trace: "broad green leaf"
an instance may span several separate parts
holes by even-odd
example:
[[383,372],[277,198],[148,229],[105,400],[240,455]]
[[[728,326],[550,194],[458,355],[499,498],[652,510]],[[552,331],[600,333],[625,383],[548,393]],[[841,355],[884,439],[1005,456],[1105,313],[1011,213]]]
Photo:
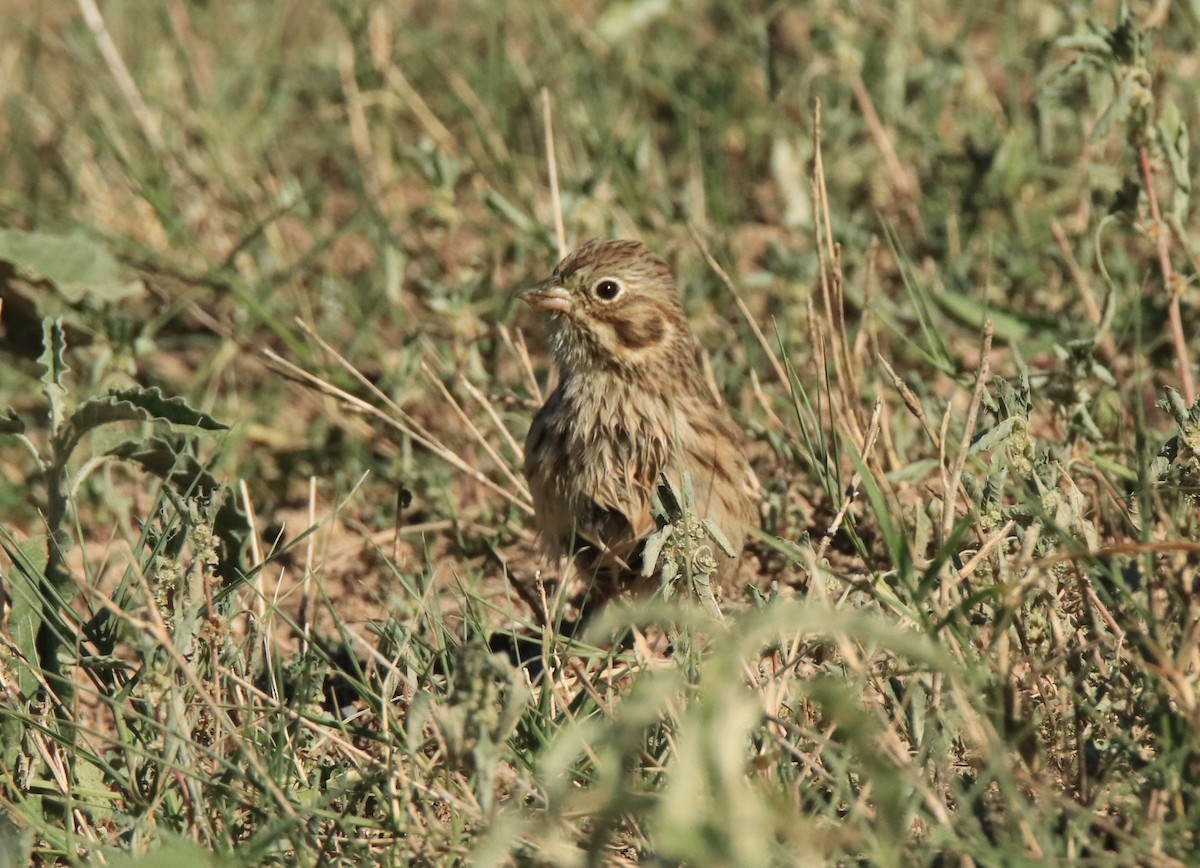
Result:
[[7,814],[0,814],[0,868],[21,868],[32,863],[32,849],[33,837],[32,832],[29,828],[22,829],[15,824]]
[[166,398],[158,388],[136,388],[124,390],[114,390],[105,396],[88,400],[77,409],[72,421],[77,420],[88,429],[107,422],[158,419],[173,424],[200,428],[206,430],[227,430],[228,426],[218,421],[208,414],[190,407],[184,399],[178,397]]
[[81,404],[72,415],[58,438],[57,451],[60,460],[64,459],[86,433],[99,426],[115,422],[161,420],[172,424],[200,428],[206,430],[224,430],[228,427],[207,414],[191,407],[181,398],[165,398],[159,389],[134,388],[125,390],[113,390],[108,395],[90,399]]
[[65,236],[0,228],[0,260],[10,262],[20,276],[28,281],[48,281],[66,301],[74,305],[89,300],[111,303],[141,292],[141,283],[125,278],[119,264],[108,249],[78,232]]

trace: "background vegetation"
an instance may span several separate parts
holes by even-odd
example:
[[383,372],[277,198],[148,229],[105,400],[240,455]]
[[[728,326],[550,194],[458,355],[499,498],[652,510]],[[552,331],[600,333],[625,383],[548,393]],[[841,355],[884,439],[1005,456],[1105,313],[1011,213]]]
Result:
[[[421,864],[1186,864],[1200,832],[1200,606],[1196,504],[1200,415],[1191,405],[1200,227],[1190,199],[1200,115],[1200,9],[1195,2],[810,2],[328,2],[0,0],[0,353],[0,569],[4,599],[0,670],[0,863]],[[683,602],[645,601],[606,613],[575,639],[555,628],[572,614],[555,566],[537,561],[518,447],[550,375],[536,320],[513,305],[512,290],[553,267],[557,209],[569,238],[639,236],[674,263],[718,389],[749,433],[764,492],[763,528],[719,617]],[[548,140],[562,196],[552,200]]]

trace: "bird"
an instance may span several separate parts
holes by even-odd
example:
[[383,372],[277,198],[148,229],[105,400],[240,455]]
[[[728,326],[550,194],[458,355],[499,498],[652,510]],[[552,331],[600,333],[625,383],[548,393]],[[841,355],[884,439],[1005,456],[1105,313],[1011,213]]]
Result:
[[647,571],[640,562],[644,542],[658,528],[652,511],[656,488],[664,478],[677,490],[691,489],[690,513],[717,529],[728,545],[713,546],[716,579],[726,584],[734,574],[749,528],[758,521],[758,484],[748,460],[745,435],[709,390],[698,359],[698,344],[688,324],[677,284],[669,266],[638,240],[590,240],[562,259],[549,277],[520,293],[520,298],[547,317],[547,340],[559,373],[558,384],[534,417],[525,442],[524,463],[542,548],[550,558],[572,557],[595,575],[617,583],[634,582]]

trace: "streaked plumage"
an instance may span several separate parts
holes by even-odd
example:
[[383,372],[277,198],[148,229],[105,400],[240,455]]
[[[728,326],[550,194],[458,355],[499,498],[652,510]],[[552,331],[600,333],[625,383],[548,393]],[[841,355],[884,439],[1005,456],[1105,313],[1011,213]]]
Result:
[[[739,553],[743,547],[747,526],[756,520],[756,484],[745,454],[743,434],[709,393],[697,362],[694,338],[687,324],[676,285],[667,265],[636,241],[590,241],[562,260],[549,278],[521,295],[531,305],[548,313],[548,338],[561,375],[559,385],[536,415],[525,444],[525,469],[544,546],[552,557],[591,547],[589,561],[618,572],[636,560],[642,539],[654,529],[650,498],[662,472],[678,485],[683,471],[691,474],[695,513],[717,525]],[[720,573],[730,574],[737,560],[718,554]],[[596,558],[597,547],[609,553]]]

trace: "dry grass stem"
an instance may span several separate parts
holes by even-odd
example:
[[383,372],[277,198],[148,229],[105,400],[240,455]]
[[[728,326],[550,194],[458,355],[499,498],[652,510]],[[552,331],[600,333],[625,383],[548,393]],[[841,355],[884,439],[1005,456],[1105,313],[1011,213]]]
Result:
[[1190,407],[1196,402],[1196,396],[1189,355],[1187,340],[1184,332],[1180,308],[1182,289],[1181,281],[1176,278],[1171,262],[1169,248],[1170,232],[1161,217],[1153,181],[1150,157],[1145,145],[1138,147],[1137,155],[1144,191],[1148,200],[1153,226],[1153,235],[1161,277],[1167,295],[1169,324],[1177,365],[1181,392],[1185,402]]
[[314,335],[310,335],[363,385],[372,390],[395,415],[389,415],[371,404],[298,367],[269,349],[262,350],[263,356],[282,372],[328,396],[337,399],[354,411],[376,419],[406,435],[457,470],[490,490],[522,511],[531,514],[533,507],[490,479],[481,471],[471,466],[413,420],[328,345]]
[[554,139],[551,100],[548,88],[543,88],[541,93],[546,157],[557,246],[559,258],[564,258],[568,252],[561,203]]
[[[827,548],[839,529],[849,508],[857,496],[859,486],[862,480],[860,472],[855,472],[850,479],[842,504],[829,526],[823,534],[815,556],[818,563],[824,558]],[[877,399],[868,427],[866,438],[861,448],[860,453],[863,463],[868,465],[879,430],[882,399]]]
[[732,280],[712,255],[696,227],[689,223],[688,230],[695,244],[710,267],[718,277],[729,293],[744,320],[748,325],[771,365],[779,382],[790,388],[790,383],[782,365],[758,324],[756,320],[740,297]]

